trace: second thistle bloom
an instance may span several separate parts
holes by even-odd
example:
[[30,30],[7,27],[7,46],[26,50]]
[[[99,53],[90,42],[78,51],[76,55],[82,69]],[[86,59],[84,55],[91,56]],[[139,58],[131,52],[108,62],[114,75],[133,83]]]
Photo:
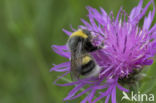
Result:
[[[110,96],[112,99],[112,103],[116,103],[116,87],[123,91],[129,91],[118,84],[118,79],[127,77],[135,70],[142,70],[144,66],[153,64],[153,58],[156,53],[156,23],[152,28],[151,26],[155,13],[155,8],[154,1],[152,0],[143,8],[143,0],[140,0],[139,5],[133,8],[129,15],[121,8],[118,13],[115,19],[112,12],[108,15],[104,10],[105,9],[100,8],[100,12],[95,9],[91,7],[87,7],[89,12],[88,16],[90,21],[90,23],[82,19],[83,25],[78,27],[92,32],[97,38],[93,42],[94,45],[99,45],[103,41],[105,45],[105,49],[98,50],[92,53],[91,54],[102,69],[98,77],[92,78],[87,78],[70,83],[64,84],[57,84],[62,86],[66,86],[77,85],[74,89],[70,91],[68,95],[64,100],[69,100],[74,99],[82,95],[87,92],[90,93],[84,99],[81,103],[87,103],[87,101],[90,103],[95,103],[104,97],[106,97],[105,103],[108,103]],[[55,65],[51,70],[59,72],[65,72],[64,76],[70,72],[70,60],[69,62],[63,63],[59,65]],[[66,46],[59,46],[53,45],[53,50],[60,55],[70,59],[70,53]],[[143,26],[141,28],[139,25],[140,20],[143,18],[148,8],[153,3],[153,11],[149,12],[147,17],[144,18]],[[98,92],[98,96],[95,100],[93,98],[97,90],[101,90],[106,88],[106,92]],[[81,92],[77,94],[78,91],[86,85],[89,87]],[[65,34],[71,35],[75,30],[71,32],[64,30]]]

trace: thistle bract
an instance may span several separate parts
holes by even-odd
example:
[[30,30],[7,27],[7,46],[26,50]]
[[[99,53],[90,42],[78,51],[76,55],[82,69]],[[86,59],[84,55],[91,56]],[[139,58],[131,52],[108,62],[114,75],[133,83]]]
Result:
[[[128,76],[130,74],[135,70],[141,70],[144,66],[149,65],[153,63],[152,57],[154,57],[156,50],[156,23],[152,28],[151,26],[155,13],[155,8],[154,1],[152,0],[144,7],[142,7],[143,3],[143,0],[140,0],[139,4],[131,10],[130,14],[128,14],[121,8],[118,13],[116,17],[113,16],[113,13],[107,14],[103,8],[100,8],[100,11],[97,10],[91,7],[87,7],[88,12],[89,22],[85,21],[86,20],[81,19],[84,25],[81,25],[77,28],[81,29],[85,29],[91,31],[97,38],[93,42],[94,45],[98,45],[99,43],[104,42],[105,48],[96,51],[91,54],[102,69],[98,77],[94,77],[82,79],[74,82],[63,84],[56,84],[62,86],[69,86],[76,85],[63,100],[71,100],[77,98],[83,94],[88,93],[86,97],[80,103],[95,103],[106,96],[105,103],[108,103],[111,97],[112,103],[116,103],[116,88],[118,88],[122,91],[128,92],[128,90],[122,87],[118,82],[119,78],[123,78]],[[70,72],[70,61],[54,66],[50,71],[62,72],[66,72],[62,76],[58,78],[55,82]],[[70,58],[70,54],[69,49],[65,46],[59,46],[53,45],[52,47],[55,52],[60,55],[66,58]],[[148,15],[146,17],[145,15],[148,9],[151,4],[153,5],[153,11],[149,11]],[[70,36],[75,30],[73,28],[72,31],[63,30],[66,34]],[[144,19],[143,26],[139,26],[140,19]],[[86,90],[80,91],[81,88],[85,87],[87,86]],[[98,92],[101,90],[105,90],[105,92]],[[96,93],[98,97],[94,98]]]

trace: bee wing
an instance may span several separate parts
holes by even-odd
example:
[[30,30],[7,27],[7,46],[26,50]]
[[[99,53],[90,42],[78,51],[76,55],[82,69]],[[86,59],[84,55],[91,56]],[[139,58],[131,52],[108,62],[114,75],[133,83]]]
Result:
[[71,68],[70,73],[72,81],[73,80],[77,80],[78,79],[78,75],[79,75],[76,70],[77,67],[75,61],[76,63],[75,56],[74,55],[76,54],[71,52]]
[[82,44],[80,41],[77,45],[76,50],[71,51],[71,72],[70,72],[72,80],[78,80],[80,76],[80,74],[78,70],[78,69],[82,64],[82,55],[81,57],[82,51]]

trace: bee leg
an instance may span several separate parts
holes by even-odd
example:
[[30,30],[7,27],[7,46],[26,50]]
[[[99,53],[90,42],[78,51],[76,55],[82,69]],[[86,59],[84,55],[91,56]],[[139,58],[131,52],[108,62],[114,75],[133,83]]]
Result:
[[102,42],[98,47],[98,49],[103,49],[105,45],[104,46],[104,41],[102,41]]

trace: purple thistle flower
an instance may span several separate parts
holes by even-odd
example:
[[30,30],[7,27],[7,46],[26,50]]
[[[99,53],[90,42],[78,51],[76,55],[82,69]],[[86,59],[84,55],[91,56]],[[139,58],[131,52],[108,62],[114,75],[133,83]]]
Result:
[[[71,100],[79,97],[84,94],[90,92],[80,103],[95,103],[106,96],[105,103],[108,103],[111,97],[112,103],[116,103],[116,88],[118,88],[122,91],[128,92],[128,90],[122,87],[118,82],[119,78],[123,78],[128,76],[130,74],[135,70],[141,70],[144,66],[153,64],[152,56],[153,58],[156,53],[156,23],[152,28],[151,26],[155,13],[155,8],[154,1],[152,0],[143,8],[142,5],[144,0],[140,0],[139,5],[133,8],[129,15],[121,8],[118,13],[115,19],[112,12],[108,15],[104,10],[105,9],[100,8],[100,12],[95,9],[91,7],[86,7],[89,12],[88,16],[90,21],[90,23],[82,19],[83,25],[79,26],[79,28],[88,30],[92,32],[97,38],[93,42],[94,45],[97,45],[103,41],[105,45],[104,49],[96,51],[91,54],[102,69],[98,77],[87,78],[79,80],[74,82],[63,84],[57,84],[56,82],[61,78],[68,74],[70,71],[70,61],[58,65],[54,65],[54,67],[49,71],[66,72],[56,80],[54,84],[61,86],[71,86],[76,85],[63,100]],[[70,58],[70,53],[66,45],[60,46],[53,45],[52,47],[55,52],[60,55],[66,58]],[[139,28],[139,21],[144,17],[146,12],[148,8],[153,3],[153,11],[149,12],[147,17],[144,18],[143,26]],[[66,34],[70,36],[76,29],[72,29],[72,33],[66,30],[63,30]],[[80,92],[81,88],[85,87],[89,87],[84,90]],[[96,91],[103,90],[104,88],[105,92],[98,92]],[[98,96],[96,99],[94,96],[96,93]]]

